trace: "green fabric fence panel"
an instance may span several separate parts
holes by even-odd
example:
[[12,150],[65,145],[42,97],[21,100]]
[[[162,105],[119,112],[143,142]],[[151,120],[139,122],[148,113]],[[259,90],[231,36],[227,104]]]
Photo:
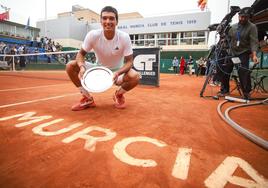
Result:
[[268,68],[268,54],[266,51],[264,54],[263,52],[262,62],[260,63],[262,63],[261,67],[264,68]]
[[173,73],[173,70],[172,59],[160,59],[160,73]]
[[[65,70],[65,65],[61,64],[49,63],[27,63],[26,66],[26,70]],[[19,67],[16,69],[20,69]]]
[[[173,71],[173,67],[172,63],[173,59],[160,59],[160,73],[174,73]],[[194,70],[197,70],[197,67],[196,60],[192,61],[194,62],[193,67]],[[186,62],[188,62],[188,59],[185,59]],[[178,67],[178,73],[179,71],[179,65]],[[180,60],[179,63],[180,65]]]

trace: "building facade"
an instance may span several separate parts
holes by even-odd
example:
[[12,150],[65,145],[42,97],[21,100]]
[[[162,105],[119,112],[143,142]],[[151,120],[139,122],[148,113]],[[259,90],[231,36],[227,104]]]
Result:
[[[134,47],[156,47],[160,46],[164,51],[185,50],[208,50],[208,38],[209,32],[207,28],[210,23],[210,12],[196,12],[198,13],[193,13],[173,15],[157,17],[144,18],[121,20],[119,18],[118,29],[127,32],[130,36],[131,40]],[[90,30],[100,28],[100,23],[94,23],[89,25]]]
[[[134,47],[161,47],[163,51],[178,51],[183,50],[204,51],[208,51],[208,38],[209,34],[208,27],[210,23],[210,18],[211,14],[208,10],[207,12],[199,12],[153,17],[144,18],[138,13],[133,13],[119,14],[119,18],[118,29],[127,32],[130,36],[132,43]],[[62,45],[66,47],[80,48],[83,40],[87,32],[93,29],[101,28],[99,21],[100,15],[88,9],[85,9],[77,5],[72,7],[72,12],[62,13],[59,14],[57,19],[42,21],[37,22],[37,27],[41,29],[40,36],[47,36],[58,42]],[[47,34],[44,33],[44,28],[46,24]]]
[[1,22],[0,20],[0,41],[6,42],[10,42],[10,40],[12,44],[12,38],[19,42],[21,42],[21,44],[25,44],[26,41],[35,40],[39,35],[40,29],[38,28],[32,27],[17,23],[6,20],[2,20]]

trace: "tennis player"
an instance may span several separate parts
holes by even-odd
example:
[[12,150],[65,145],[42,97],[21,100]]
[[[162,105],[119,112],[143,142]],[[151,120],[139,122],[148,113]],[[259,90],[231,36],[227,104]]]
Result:
[[125,108],[125,101],[124,94],[128,91],[134,88],[139,82],[140,76],[132,67],[133,63],[133,51],[131,45],[131,41],[129,35],[126,33],[115,28],[117,27],[118,21],[118,13],[116,9],[110,6],[105,6],[101,11],[100,19],[102,28],[95,30],[91,30],[86,36],[82,45],[82,47],[78,53],[75,60],[69,62],[66,67],[66,70],[71,80],[74,84],[80,91],[82,95],[82,98],[79,103],[72,106],[72,111],[77,111],[86,109],[90,107],[95,107],[96,105],[94,101],[93,96],[84,89],[81,85],[80,81],[86,69],[90,68],[91,64],[85,61],[85,55],[92,50],[93,50],[96,56],[98,64],[106,67],[114,71],[114,75],[113,79],[115,84],[119,86],[114,95],[113,98],[116,108]]

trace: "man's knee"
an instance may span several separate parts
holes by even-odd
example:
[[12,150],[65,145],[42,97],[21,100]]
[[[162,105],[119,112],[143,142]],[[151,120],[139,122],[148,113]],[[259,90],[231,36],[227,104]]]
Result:
[[71,70],[77,70],[78,68],[78,66],[76,60],[73,60],[69,61],[66,65],[66,70],[67,72]]
[[139,73],[136,71],[132,69],[131,70],[128,75],[130,80],[134,82],[139,82],[140,78],[141,78],[140,73]]
[[134,84],[138,84],[141,77],[139,73],[132,69],[130,69],[127,73],[122,76],[119,76],[118,80],[114,83],[119,86],[126,82]]

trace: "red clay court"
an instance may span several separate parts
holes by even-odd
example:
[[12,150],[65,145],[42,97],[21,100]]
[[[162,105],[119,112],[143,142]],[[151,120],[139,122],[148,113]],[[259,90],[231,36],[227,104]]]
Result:
[[[72,85],[64,71],[27,71],[23,72],[0,72],[1,83],[0,92],[0,187],[7,188],[61,188],[65,187],[76,188],[163,188],[191,187],[193,188],[206,187],[268,187],[268,151],[247,139],[222,120],[217,112],[217,107],[220,101],[209,98],[200,98],[199,93],[205,78],[185,75],[181,76],[168,74],[160,74],[160,87],[144,86],[140,85],[126,95],[127,108],[122,110],[114,109],[112,97],[116,87],[114,87],[105,92],[94,94],[97,108],[76,112],[71,111],[70,107],[79,100],[80,96],[77,89]],[[268,141],[268,105],[257,105],[231,111],[230,116],[243,127]],[[205,94],[217,93],[218,88],[208,87]],[[224,107],[232,105],[237,105],[237,103],[229,103]]]

